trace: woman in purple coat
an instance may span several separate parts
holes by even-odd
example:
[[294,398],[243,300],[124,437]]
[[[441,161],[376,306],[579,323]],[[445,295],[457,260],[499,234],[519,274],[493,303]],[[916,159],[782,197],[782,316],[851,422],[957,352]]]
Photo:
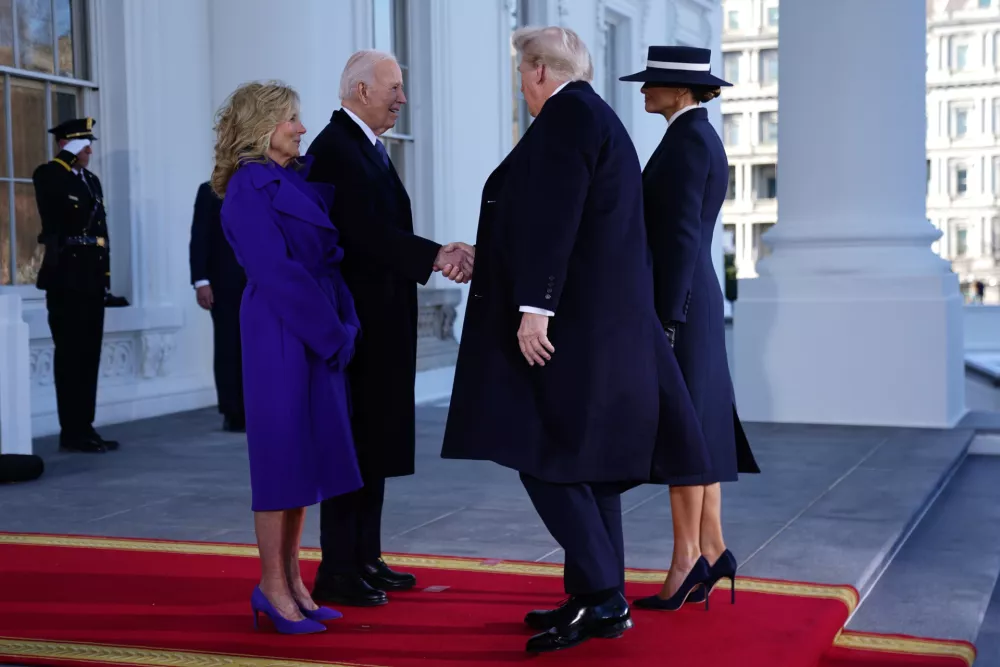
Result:
[[280,633],[299,634],[326,630],[320,621],[341,617],[338,612],[315,604],[299,573],[298,552],[306,506],[362,487],[351,434],[345,368],[352,356],[360,327],[351,296],[339,272],[343,251],[338,245],[338,232],[328,217],[334,188],[306,181],[311,159],[299,157],[300,138],[306,131],[300,121],[298,95],[290,88],[278,83],[250,83],[236,90],[218,113],[212,187],[224,200],[221,215],[222,228],[248,278],[241,305],[242,355],[253,512],[263,575],[251,598],[256,626],[258,611],[268,615]]

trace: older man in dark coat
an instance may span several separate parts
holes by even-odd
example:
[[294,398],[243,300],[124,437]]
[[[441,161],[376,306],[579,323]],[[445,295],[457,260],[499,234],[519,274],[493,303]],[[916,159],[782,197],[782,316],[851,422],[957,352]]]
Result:
[[518,30],[514,38],[524,94],[535,121],[513,151],[489,178],[483,191],[476,258],[443,451],[444,458],[489,460],[518,471],[530,498],[549,531],[565,551],[564,584],[570,600],[557,610],[529,612],[524,622],[542,632],[528,640],[529,652],[565,649],[592,637],[616,637],[633,625],[624,596],[624,555],[620,494],[629,487],[683,473],[696,474],[707,467],[706,448],[683,378],[655,312],[651,266],[643,215],[641,169],[633,144],[616,114],[591,88],[592,65],[586,48],[574,32],[561,28]]
[[375,606],[387,603],[386,591],[409,589],[417,583],[413,575],[394,571],[382,561],[380,531],[386,478],[413,475],[415,466],[415,383],[417,343],[417,284],[426,284],[434,270],[441,269],[447,277],[463,282],[471,271],[471,247],[456,243],[445,246],[414,234],[410,199],[379,137],[394,126],[405,97],[401,71],[392,55],[368,50],[355,53],[346,64],[340,87],[342,106],[310,145],[307,153],[315,158],[308,179],[337,186],[330,215],[344,247],[343,275],[353,296],[361,327],[355,355],[348,369],[353,412],[352,419],[356,450],[364,481],[363,489],[324,501],[321,506],[321,536],[322,558],[313,592],[314,598],[351,606]]

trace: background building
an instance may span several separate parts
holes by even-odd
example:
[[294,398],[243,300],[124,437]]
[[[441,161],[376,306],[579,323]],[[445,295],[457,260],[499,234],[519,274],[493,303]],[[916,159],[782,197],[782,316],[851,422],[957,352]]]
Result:
[[[237,85],[251,79],[280,78],[300,91],[307,141],[321,130],[336,107],[340,72],[351,52],[372,46],[393,51],[402,65],[409,104],[386,143],[412,197],[417,232],[440,241],[474,241],[482,185],[530,122],[518,95],[510,44],[511,29],[527,24],[560,24],[577,30],[590,48],[595,63],[595,89],[611,102],[630,131],[644,164],[662,136],[665,120],[645,114],[637,84],[620,84],[616,77],[642,68],[649,44],[683,44],[714,47],[718,63],[722,13],[718,0],[298,0],[293,7],[271,0],[0,0],[0,252],[0,293],[20,295],[30,340],[30,368],[4,364],[5,385],[29,392],[33,436],[57,431],[52,370],[52,347],[42,294],[33,285],[41,255],[35,240],[39,226],[30,176],[36,166],[50,158],[55,147],[45,129],[68,117],[87,114],[97,119],[92,169],[102,179],[109,213],[113,292],[129,297],[131,307],[108,310],[98,402],[98,422],[121,421],[212,405],[215,400],[212,376],[212,339],[209,315],[197,307],[187,273],[188,246],[195,193],[211,170],[214,111]],[[444,398],[449,393],[466,292],[436,275],[421,293],[419,399]],[[720,121],[719,105],[709,105],[714,123]]]
[[[943,234],[933,249],[952,263],[968,299],[973,299],[977,280],[985,285],[985,303],[1000,303],[1000,105],[1000,2],[996,0],[927,0],[927,217]],[[769,252],[761,237],[777,220],[778,50],[779,0],[723,0],[723,41],[724,77],[736,85],[723,96],[723,128],[731,165],[729,200],[723,211],[725,230],[733,248],[739,278],[755,277],[757,260]],[[874,91],[858,94],[871,99],[873,104],[890,103]]]

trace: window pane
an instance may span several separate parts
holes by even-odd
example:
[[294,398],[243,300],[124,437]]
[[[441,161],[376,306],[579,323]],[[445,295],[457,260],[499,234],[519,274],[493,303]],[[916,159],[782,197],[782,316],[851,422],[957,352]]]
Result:
[[410,57],[408,45],[408,33],[407,29],[408,21],[408,0],[394,0],[393,5],[392,25],[393,35],[392,48],[393,52],[400,64],[406,67],[410,66]]
[[14,176],[20,178],[31,178],[33,172],[41,164],[47,161],[46,145],[47,131],[45,120],[45,93],[44,84],[31,81],[17,80],[12,85],[11,96],[13,131]]
[[37,243],[37,237],[41,230],[41,223],[35,198],[33,184],[15,183],[15,216],[16,272],[15,278],[17,284],[34,284],[40,267],[44,251],[44,247]]
[[374,46],[378,50],[391,52],[393,47],[392,32],[392,0],[373,0]]
[[13,66],[15,65],[13,46],[13,0],[0,0],[0,65]]
[[20,62],[21,68],[34,71],[54,73],[53,44],[53,20],[51,0],[16,0]]
[[[9,176],[8,172],[7,149],[7,136],[6,115],[4,112],[5,87],[3,78],[0,76],[0,177],[5,177]],[[0,187],[5,187],[1,184]]]
[[56,15],[55,20],[55,26],[58,43],[58,54],[59,74],[66,76],[75,76],[73,32],[73,16],[71,0],[55,0]]
[[11,272],[10,269],[10,218],[9,195],[10,181],[6,182],[0,182],[0,285],[9,285]]

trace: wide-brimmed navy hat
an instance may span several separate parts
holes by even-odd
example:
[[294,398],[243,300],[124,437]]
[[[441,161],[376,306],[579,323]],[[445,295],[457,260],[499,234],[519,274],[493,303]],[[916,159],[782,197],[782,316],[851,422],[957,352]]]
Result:
[[645,70],[629,75],[620,77],[620,81],[637,82],[651,82],[681,86],[700,86],[715,87],[730,86],[733,85],[711,74],[710,49],[682,46],[651,46],[648,50],[647,65]]

